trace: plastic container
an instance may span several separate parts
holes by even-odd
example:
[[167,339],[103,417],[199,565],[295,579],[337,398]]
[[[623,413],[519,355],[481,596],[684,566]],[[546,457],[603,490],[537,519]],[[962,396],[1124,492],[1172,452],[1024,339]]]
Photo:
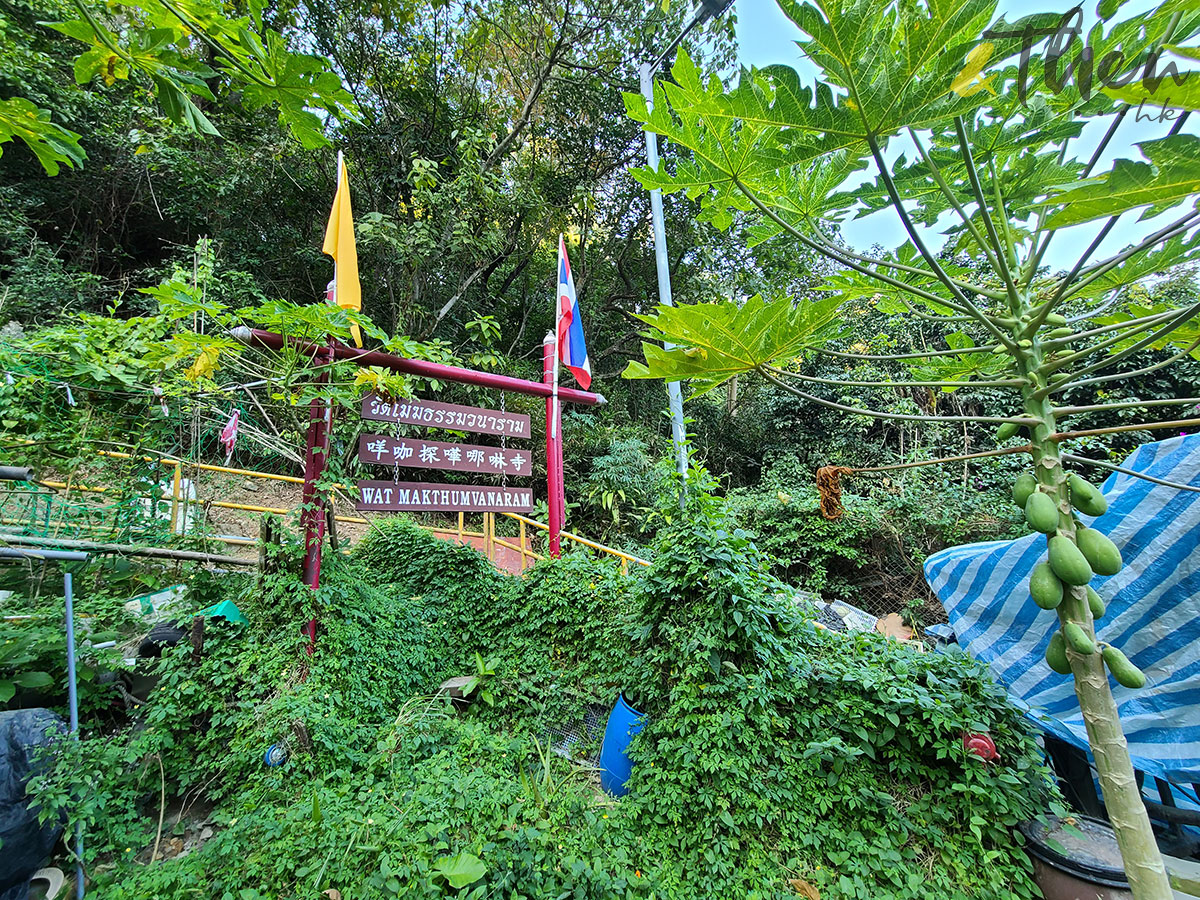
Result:
[[599,761],[601,786],[614,796],[624,796],[627,792],[626,784],[632,772],[632,764],[626,752],[632,737],[640,732],[644,724],[645,714],[634,709],[621,693],[618,698],[606,724]]
[[1068,830],[1066,821],[1052,818],[1045,823],[1033,820],[1020,826],[1028,842],[1026,849],[1033,861],[1035,879],[1046,900],[1132,900],[1133,896],[1126,879],[1114,833],[1105,821],[1085,816],[1075,816],[1069,821],[1075,828]]

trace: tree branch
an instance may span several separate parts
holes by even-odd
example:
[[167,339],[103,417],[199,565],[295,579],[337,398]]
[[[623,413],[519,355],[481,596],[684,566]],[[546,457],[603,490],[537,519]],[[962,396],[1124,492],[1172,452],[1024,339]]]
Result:
[[998,449],[935,459],[882,466],[861,468],[854,468],[850,471],[855,474],[892,471],[941,464],[959,462],[982,458],[994,457],[1019,453],[1028,453],[1032,451],[1032,445],[1026,444],[1020,446]]
[[999,273],[999,267],[992,251],[974,223],[944,179],[939,168],[918,138],[912,127],[907,129],[911,139],[925,162],[929,167],[936,183],[988,260],[993,269]]
[[858,381],[831,379],[788,372],[787,376],[803,382],[843,387],[877,387],[881,388],[892,387],[1010,387],[1021,386],[1027,383],[1024,379],[1012,379],[985,381]]
[[1063,297],[1065,299],[1075,294],[1127,259],[1158,243],[1170,238],[1178,231],[1186,230],[1200,215],[1200,210],[1194,210],[1173,223],[1154,233],[1136,245],[1109,259],[1090,268],[1088,276],[1069,289]]
[[1173,309],[1166,312],[1154,314],[1120,322],[1112,323],[1072,335],[1064,338],[1042,341],[1042,347],[1047,348],[1057,349],[1086,338],[1094,337],[1099,335],[1129,327],[1148,327],[1178,314],[1181,310]]
[[[1185,309],[1150,335],[1127,348],[1076,373],[1076,377],[1115,363],[1124,358],[1152,344],[1162,336],[1169,333],[1200,313],[1200,302]],[[1071,354],[1054,363],[1053,370],[1058,370],[1079,359],[1084,358],[1130,338],[1130,333],[1116,335],[1091,347]],[[1153,327],[1153,323],[1136,329],[1135,333]]]
[[872,134],[868,133],[866,137],[888,194],[909,237],[936,277],[944,284],[961,307],[958,311],[966,313],[974,317],[990,331],[999,342],[1011,350],[1015,346],[1011,337],[1005,334],[960,291],[931,254],[911,220],[903,204],[883,158],[878,143]]
[[[1102,154],[1110,142],[1130,107],[1126,104],[1118,112],[1108,130],[1095,150],[1089,162],[1082,173],[1081,178],[1087,178],[1098,162]],[[1023,280],[1026,290],[1031,285],[1042,259],[1057,229],[1051,229],[1046,235],[1040,246],[1036,251],[1029,263],[1029,268]],[[1044,206],[1039,212],[1039,229],[1046,214]],[[1066,141],[1064,141],[1064,158],[1066,147]]]
[[[819,222],[810,219],[809,222],[818,238],[823,243],[837,253],[860,261],[868,265],[881,266],[927,278],[936,278],[933,274],[920,268],[886,260],[882,260],[866,256],[836,243],[830,236],[821,229]],[[982,294],[993,299],[1003,299],[1005,294],[992,289],[971,284],[954,278],[950,278],[961,290]]]
[[782,381],[775,373],[786,376],[791,374],[768,366],[761,366],[756,369],[765,378],[784,390],[810,402],[840,411],[880,419],[902,421],[937,423],[941,422],[1010,423],[1032,427],[1038,423],[1038,419],[1026,418],[956,416],[927,416],[891,413],[852,407],[809,394]]
[[1176,405],[1187,405],[1200,406],[1200,397],[1189,397],[1187,398],[1171,398],[1131,401],[1123,401],[1115,403],[1068,407],[1059,407],[1055,409],[1056,416],[1066,416],[1092,412],[1137,408],[1146,408]]
[[510,130],[499,142],[482,164],[479,171],[486,172],[501,158],[528,124],[532,116],[533,109],[558,63],[557,57],[562,50],[566,39],[568,22],[571,14],[569,2],[564,11],[561,29],[555,43],[547,57],[546,65],[531,89],[517,119]]
[[[965,314],[970,314],[969,310],[941,297],[873,270],[829,248],[823,247],[793,226],[768,207],[734,175],[733,182],[760,211],[807,247],[846,266],[851,269],[914,295]],[[923,273],[928,277],[930,273]]]
[[883,361],[913,359],[923,359],[931,357],[962,355],[971,353],[990,352],[988,348],[974,347],[959,349],[935,350],[920,352],[896,354],[857,354],[814,347],[809,349],[827,355],[839,358],[867,361]]
[[1062,459],[1081,464],[1094,466],[1152,482],[1164,486],[1180,490],[1195,492],[1200,492],[1200,487],[1160,479],[1138,471],[1130,469],[1111,463],[1071,454],[1063,454]]
[[[1105,383],[1116,380],[1124,380],[1139,377],[1158,370],[1173,363],[1187,355],[1200,346],[1200,338],[1196,338],[1187,348],[1179,351],[1167,359],[1141,369],[1092,378],[1086,378],[1076,381],[1070,381],[1056,386],[1050,390],[1049,394],[1059,393],[1068,389]],[[1088,374],[1088,368],[1077,374],[1082,375]],[[1105,361],[1104,365],[1110,365],[1112,361]]]
[[997,232],[985,199],[967,136],[962,116],[955,116],[955,128],[970,185],[980,212],[989,239],[992,243],[993,253],[999,265],[997,273],[1001,278],[1008,293],[1012,314],[1017,315],[1020,306],[1015,283],[1009,270],[1006,250]]
[[1058,443],[1083,437],[1101,436],[1111,434],[1139,431],[1148,431],[1195,427],[1200,428],[1200,418],[1176,420],[1154,423],[1138,423],[1094,429],[1065,432],[1057,432],[1049,436],[1048,440]]

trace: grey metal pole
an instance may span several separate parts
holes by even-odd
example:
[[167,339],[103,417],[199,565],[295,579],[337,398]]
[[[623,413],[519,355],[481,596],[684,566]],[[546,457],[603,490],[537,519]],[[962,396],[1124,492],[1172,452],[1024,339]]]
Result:
[[[651,210],[659,296],[660,304],[673,307],[669,262],[667,251],[661,189],[652,189],[650,193]],[[667,382],[668,401],[677,471],[683,479],[687,479],[687,461],[686,434],[684,426],[681,389],[678,381]],[[652,69],[650,63],[643,63],[639,70],[641,90],[649,108],[653,109],[653,90]],[[657,171],[659,166],[657,135],[646,128],[647,161],[650,169]],[[675,345],[664,341],[664,348],[670,351]]]
[[[73,604],[73,577],[71,572],[64,571],[65,618],[66,622],[69,723],[71,739],[78,742],[79,734],[76,664],[76,651]],[[80,819],[76,825],[75,845],[76,863],[76,897],[80,900],[84,897],[83,824]]]
[[[78,741],[78,716],[76,658],[73,601],[73,575],[68,571],[64,571],[65,625],[67,641],[68,702],[69,708],[69,732],[72,740]],[[87,552],[46,549],[27,549],[0,547],[0,559],[37,560],[61,562],[88,562]],[[84,897],[83,836],[83,824],[80,820],[76,826],[75,852],[77,857],[76,866],[76,897],[80,900]]]

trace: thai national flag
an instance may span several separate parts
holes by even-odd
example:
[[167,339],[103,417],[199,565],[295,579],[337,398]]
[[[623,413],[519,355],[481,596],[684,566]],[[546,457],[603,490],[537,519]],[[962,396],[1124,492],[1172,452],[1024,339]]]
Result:
[[560,234],[557,323],[558,360],[569,368],[582,388],[589,389],[591,380],[591,368],[584,337],[580,312],[564,240]]

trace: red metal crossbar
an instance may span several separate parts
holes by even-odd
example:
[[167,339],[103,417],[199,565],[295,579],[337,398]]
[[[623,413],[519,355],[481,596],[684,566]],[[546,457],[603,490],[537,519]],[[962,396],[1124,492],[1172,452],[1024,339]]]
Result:
[[[285,344],[303,352],[310,352],[314,355],[327,353],[331,348],[334,359],[351,360],[362,366],[378,366],[406,374],[542,397],[551,397],[552,385],[494,373],[483,372],[403,357],[379,351],[371,351],[353,348],[334,341],[330,346],[287,338],[269,331],[240,327],[232,330],[232,336],[243,343],[264,349],[281,350]],[[604,395],[567,387],[559,387],[558,394],[560,401],[588,406],[605,404]]]

